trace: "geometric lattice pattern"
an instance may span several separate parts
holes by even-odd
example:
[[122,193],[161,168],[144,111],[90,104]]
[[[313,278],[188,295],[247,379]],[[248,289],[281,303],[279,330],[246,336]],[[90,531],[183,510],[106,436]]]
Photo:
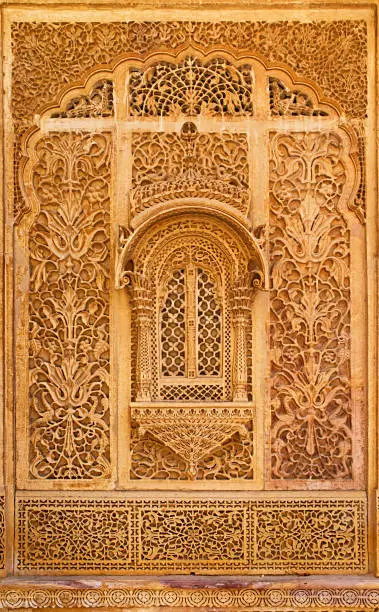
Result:
[[224,388],[220,385],[206,384],[198,384],[194,385],[162,385],[160,389],[160,395],[162,399],[166,401],[171,400],[175,400],[210,401],[208,400],[217,401],[222,401],[223,399]]
[[220,305],[216,291],[216,286],[209,272],[201,269],[197,269],[198,293],[197,301],[198,315],[198,372],[199,376],[218,376],[221,372],[221,310]]
[[104,573],[134,572],[175,573],[206,572],[253,573],[311,572],[315,573],[364,572],[366,568],[366,504],[364,496],[355,494],[338,497],[321,498],[280,496],[280,499],[261,496],[250,498],[239,496],[225,499],[182,494],[181,499],[112,496],[92,497],[27,496],[19,499],[17,508],[18,538],[18,570],[24,573],[84,573],[98,570]]
[[161,316],[162,369],[163,376],[185,376],[185,336],[186,331],[185,312],[185,274],[184,270],[175,270],[168,284],[168,291]]

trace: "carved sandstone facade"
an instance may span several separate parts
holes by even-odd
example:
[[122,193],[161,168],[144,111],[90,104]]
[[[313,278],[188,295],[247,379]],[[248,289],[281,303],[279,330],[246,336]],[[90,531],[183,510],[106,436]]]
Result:
[[[372,134],[367,39],[373,21],[366,15],[337,20],[325,17],[311,21],[203,21],[50,22],[14,20],[11,25],[13,131],[7,143],[15,158],[5,169],[13,184],[9,212],[14,264],[14,299],[8,301],[7,316],[14,319],[14,336],[7,345],[8,356],[14,355],[15,457],[14,497],[4,501],[8,549],[3,551],[16,576],[48,575],[211,574],[363,574],[372,569],[373,429],[372,367],[366,356],[372,289],[366,252],[372,248],[372,191],[367,176],[368,133]],[[235,593],[221,604],[225,607],[352,607],[332,591],[296,601],[279,588],[276,596]],[[135,593],[108,590],[87,600],[84,594],[67,595],[65,606],[135,606]],[[217,593],[196,603],[174,589],[169,602],[147,589],[137,606],[218,606]],[[36,607],[60,607],[59,598],[42,589]],[[6,606],[36,606],[15,588],[19,595]],[[358,604],[364,607],[376,596],[362,591]],[[328,62],[318,63],[320,47],[328,54]],[[8,450],[12,424],[5,427]],[[14,503],[14,531],[8,517]],[[10,596],[0,588],[0,602]]]

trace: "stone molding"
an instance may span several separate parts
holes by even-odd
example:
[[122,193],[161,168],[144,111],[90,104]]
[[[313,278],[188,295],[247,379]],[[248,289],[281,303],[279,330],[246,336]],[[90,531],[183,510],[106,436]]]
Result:
[[167,576],[161,580],[149,577],[136,579],[105,579],[100,577],[88,578],[82,584],[79,578],[63,580],[58,578],[52,582],[44,580],[27,580],[7,579],[0,587],[0,609],[32,608],[37,609],[78,609],[85,608],[130,609],[134,608],[147,610],[160,608],[189,610],[194,609],[240,610],[295,611],[300,610],[345,611],[378,609],[379,601],[379,581],[372,577],[361,579],[353,577],[330,580],[324,577],[312,578],[266,578],[253,581],[242,577],[173,577]]

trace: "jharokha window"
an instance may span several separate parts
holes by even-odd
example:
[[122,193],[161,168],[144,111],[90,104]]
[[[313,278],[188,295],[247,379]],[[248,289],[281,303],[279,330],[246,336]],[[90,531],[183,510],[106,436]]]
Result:
[[[251,379],[251,309],[253,300],[255,279],[261,280],[261,274],[254,263],[257,253],[248,252],[252,245],[245,246],[235,232],[228,236],[230,230],[225,223],[213,220],[206,214],[188,217],[182,214],[175,216],[176,220],[162,226],[154,224],[151,231],[162,235],[162,245],[158,236],[141,238],[141,245],[146,244],[145,248],[139,245],[129,266],[135,270],[125,273],[130,283],[132,302],[132,328],[135,334],[133,356],[135,388],[133,397],[137,401],[248,401],[252,398]],[[144,260],[138,262],[140,252]]]

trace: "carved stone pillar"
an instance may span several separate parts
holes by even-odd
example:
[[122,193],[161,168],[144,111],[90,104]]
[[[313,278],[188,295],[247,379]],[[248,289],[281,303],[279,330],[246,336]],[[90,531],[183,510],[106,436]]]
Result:
[[135,322],[137,330],[137,346],[136,369],[136,401],[151,401],[151,384],[152,380],[151,365],[152,361],[151,348],[151,340],[153,317],[153,292],[146,280],[133,274],[132,285],[131,283],[133,306],[135,317]]
[[251,320],[252,292],[248,277],[239,278],[234,287],[231,298],[231,318],[233,330],[234,343],[233,350],[233,401],[248,401],[248,374],[247,361],[248,331]]

